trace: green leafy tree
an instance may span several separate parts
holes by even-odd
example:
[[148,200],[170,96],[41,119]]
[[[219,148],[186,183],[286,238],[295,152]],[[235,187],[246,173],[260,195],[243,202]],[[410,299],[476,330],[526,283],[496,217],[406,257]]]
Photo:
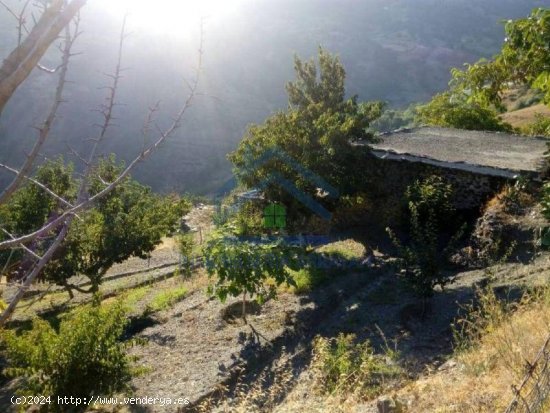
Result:
[[380,117],[371,123],[370,129],[374,131],[383,133],[392,131],[403,128],[407,128],[416,126],[416,115],[417,105],[413,104],[404,110],[389,109],[384,106],[384,109]]
[[[32,183],[29,183],[18,191],[14,193],[9,203],[0,205],[0,222],[5,232],[0,232],[0,240],[6,240],[10,237],[31,232],[41,227],[44,223],[60,214],[65,206],[63,201],[59,198],[55,198],[50,195],[41,187]],[[45,162],[37,171],[34,178],[60,196],[66,202],[73,202],[76,197],[76,183],[73,179],[73,164],[65,165],[61,157],[57,159]],[[33,264],[32,258],[27,256],[21,248],[17,250],[6,250],[0,251],[0,261],[4,275],[15,277]],[[34,248],[41,245],[46,245],[49,241],[49,237],[44,237],[35,241],[30,247]]]
[[545,93],[545,102],[550,105],[550,52],[548,48],[550,41],[550,8],[539,8],[534,10],[528,18],[508,21],[505,26],[506,40],[500,52],[491,60],[482,60],[472,65],[467,65],[465,70],[454,69],[452,73],[453,77],[451,84],[453,93],[467,96],[468,102],[480,104],[483,108],[492,105],[502,109],[502,102],[503,92],[512,84],[526,84]]
[[416,123],[434,126],[449,127],[470,130],[501,131],[511,132],[513,130],[512,126],[502,121],[495,110],[481,105],[475,102],[469,102],[459,96],[446,92],[435,96],[428,104],[417,107]]
[[209,293],[216,295],[223,303],[228,296],[237,297],[242,295],[243,311],[243,318],[245,318],[246,310],[246,299],[247,295],[256,297],[257,302],[261,303],[275,295],[277,286],[282,284],[295,285],[286,265],[291,256],[287,247],[281,243],[261,243],[250,241],[227,235],[224,231],[217,231],[206,244],[204,250],[205,264],[208,275],[217,277],[215,284],[209,288]]
[[4,372],[7,376],[20,378],[18,394],[29,396],[42,396],[50,398],[51,404],[42,405],[42,411],[62,412],[71,411],[83,411],[87,409],[87,405],[76,406],[58,405],[58,397],[70,396],[89,399],[95,396],[109,396],[124,390],[128,390],[128,384],[134,372],[131,359],[127,354],[126,350],[129,344],[120,341],[128,321],[127,310],[119,303],[101,306],[96,304],[80,308],[64,316],[58,328],[54,328],[48,322],[38,318],[33,321],[31,329],[19,335],[13,330],[4,330],[0,333],[9,367]]
[[[8,207],[3,205],[4,214],[2,222],[8,225],[10,230],[17,234],[26,233],[35,230],[38,226],[42,224],[50,217],[61,211],[64,205],[62,201],[47,194],[45,190],[38,186],[29,183],[24,190],[16,193]],[[76,193],[76,187],[73,177],[73,165],[69,163],[65,165],[62,158],[48,161],[39,168],[36,173],[35,179],[53,192],[60,195],[64,199],[69,202],[74,201]]]
[[[175,229],[178,218],[188,210],[189,205],[186,201],[171,197],[161,197],[152,193],[150,189],[127,177],[120,185],[107,196],[100,199],[94,208],[79,215],[78,219],[74,220],[64,241],[42,273],[42,279],[64,286],[72,293],[73,289],[83,292],[97,292],[106,272],[115,264],[123,261],[132,256],[146,258],[161,241],[163,237]],[[13,234],[21,234],[40,227],[49,219],[57,214],[61,201],[51,198],[44,190],[30,183],[15,194],[13,199],[3,210]],[[39,170],[37,175],[50,187],[58,189],[57,193],[70,201],[74,198],[73,191],[76,186],[71,174],[71,168],[63,166],[62,161],[44,164]],[[92,196],[100,191],[120,174],[123,164],[117,165],[113,156],[103,159],[98,163],[88,190]],[[71,284],[68,279],[77,274],[85,275],[90,281],[90,288],[85,289]],[[36,241],[34,247],[38,253],[46,250],[51,240],[48,236]],[[14,276],[28,265],[33,265],[27,258],[21,258]]]
[[[361,176],[363,171],[356,165],[369,154],[362,148],[352,147],[349,143],[353,140],[371,141],[374,137],[367,130],[369,123],[381,115],[383,104],[379,102],[359,103],[356,96],[345,100],[345,70],[337,57],[320,48],[317,63],[313,60],[305,61],[295,56],[296,79],[286,85],[289,98],[289,108],[270,117],[261,125],[254,125],[250,127],[236,151],[229,155],[238,178],[245,187],[253,187],[271,177],[278,176],[291,180],[301,190],[314,196],[317,188],[286,163],[276,159],[270,160],[258,168],[254,163],[273,147],[278,148],[286,153],[302,166],[316,173],[343,192],[347,190],[353,191],[358,183],[362,182]],[[294,200],[274,184],[265,190],[269,199],[280,201],[292,210],[291,206],[299,207]]]
[[432,296],[434,287],[439,286],[443,288],[451,281],[442,273],[442,269],[449,252],[463,232],[459,231],[443,249],[442,246],[442,235],[448,227],[449,222],[456,212],[451,201],[453,192],[451,185],[447,183],[439,176],[433,176],[421,181],[417,181],[406,190],[405,198],[407,203],[410,226],[407,243],[402,243],[391,229],[387,230],[398,251],[401,265],[405,272],[406,281],[421,298],[425,299]]

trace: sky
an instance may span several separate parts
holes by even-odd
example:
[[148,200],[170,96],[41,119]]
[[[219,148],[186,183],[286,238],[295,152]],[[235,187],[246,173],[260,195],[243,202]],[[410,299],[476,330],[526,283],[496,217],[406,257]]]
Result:
[[96,0],[93,6],[104,10],[114,17],[121,17],[128,13],[128,24],[131,29],[160,34],[167,34],[185,37],[204,17],[208,20],[222,20],[228,18],[240,9],[247,0],[115,0]]

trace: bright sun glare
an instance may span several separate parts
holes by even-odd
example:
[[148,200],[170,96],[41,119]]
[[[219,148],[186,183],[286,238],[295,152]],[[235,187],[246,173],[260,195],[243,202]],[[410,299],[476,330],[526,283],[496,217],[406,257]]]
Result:
[[113,14],[122,15],[128,13],[131,25],[134,27],[144,30],[164,32],[169,32],[175,34],[184,34],[189,31],[191,25],[197,26],[199,24],[201,17],[210,18],[222,17],[236,8],[244,0],[114,0],[103,0],[104,7],[109,9]]

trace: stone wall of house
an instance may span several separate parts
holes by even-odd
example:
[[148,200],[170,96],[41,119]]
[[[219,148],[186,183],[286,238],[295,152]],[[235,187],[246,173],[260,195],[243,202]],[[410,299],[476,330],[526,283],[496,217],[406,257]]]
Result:
[[402,198],[406,188],[417,180],[421,180],[432,175],[441,176],[451,184],[454,190],[454,204],[457,209],[471,209],[480,208],[493,196],[500,191],[505,184],[514,182],[506,178],[483,175],[461,170],[443,168],[418,162],[391,160],[384,160],[376,159],[375,172],[378,176],[376,180],[380,186],[381,196],[387,199],[395,198],[397,203],[398,198]]

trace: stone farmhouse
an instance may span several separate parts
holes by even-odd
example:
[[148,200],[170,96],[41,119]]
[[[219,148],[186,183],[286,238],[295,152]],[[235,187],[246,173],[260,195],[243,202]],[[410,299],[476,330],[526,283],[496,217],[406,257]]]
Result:
[[378,143],[370,144],[374,156],[379,160],[377,169],[384,181],[385,190],[389,193],[402,194],[405,188],[417,179],[434,174],[442,176],[450,182],[455,190],[455,206],[460,209],[478,208],[489,198],[500,191],[505,184],[514,184],[520,178],[539,185],[545,174],[545,153],[548,149],[548,139],[522,136],[507,133],[470,131],[454,129],[427,127],[410,129],[404,129],[381,135]]

